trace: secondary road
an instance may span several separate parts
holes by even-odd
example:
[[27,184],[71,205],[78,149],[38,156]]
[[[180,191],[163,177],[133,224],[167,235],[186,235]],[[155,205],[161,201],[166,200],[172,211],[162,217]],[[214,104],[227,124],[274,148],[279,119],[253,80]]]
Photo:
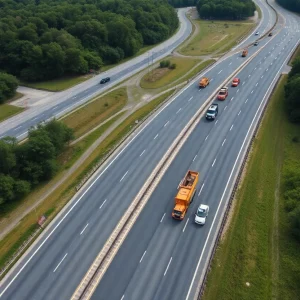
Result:
[[[168,55],[184,41],[189,36],[192,31],[192,26],[185,14],[188,9],[184,8],[178,10],[178,15],[180,23],[179,29],[174,36],[147,52],[129,61],[96,76],[91,79],[62,92],[55,93],[41,100],[27,110],[1,123],[0,130],[0,138],[6,136],[13,136],[23,140],[27,135],[27,130],[32,126],[54,117],[59,117],[79,106],[106,90],[127,78],[135,74],[149,65]],[[98,84],[103,77],[110,77],[111,81],[106,84]]]
[[[50,227],[33,247],[26,256],[12,271],[1,284],[0,295],[3,299],[69,299],[96,256],[102,248],[110,234],[145,181],[175,138],[191,118],[196,110],[202,105],[213,91],[245,60],[238,55],[234,55],[224,60],[207,70],[205,74],[212,79],[210,87],[199,92],[195,81],[191,83],[146,124],[128,145],[112,159],[102,172],[97,174],[93,181],[77,195],[72,203]],[[260,47],[250,47],[249,55],[257,51]],[[261,23],[262,28],[268,25],[269,21]],[[171,192],[173,191],[173,184],[168,184]],[[261,47],[267,42],[268,38],[260,44]],[[158,214],[153,209],[153,216]],[[161,201],[171,201],[165,198]],[[268,14],[267,9],[264,15]],[[274,15],[269,15],[274,19]]]
[[[193,299],[197,284],[204,274],[210,250],[214,243],[218,226],[230,194],[246,144],[251,134],[264,102],[288,57],[299,41],[300,35],[300,18],[275,6],[286,18],[286,23],[282,31],[276,36],[271,41],[238,76],[241,80],[241,84],[235,88],[229,87],[229,97],[223,102],[218,101],[219,105],[219,115],[215,122],[208,122],[203,118],[175,159],[140,215],[95,292],[92,299],[128,300]],[[199,171],[201,176],[196,197],[185,219],[181,222],[176,221],[171,218],[171,213],[174,206],[173,200],[177,192],[176,188],[188,169]],[[194,215],[200,203],[209,204],[210,212],[205,226],[201,227],[194,223]],[[230,61],[239,60],[238,56],[234,56]]]

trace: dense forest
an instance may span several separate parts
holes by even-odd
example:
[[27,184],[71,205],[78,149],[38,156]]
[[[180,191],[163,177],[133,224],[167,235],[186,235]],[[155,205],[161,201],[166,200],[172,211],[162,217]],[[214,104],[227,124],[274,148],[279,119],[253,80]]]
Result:
[[[284,185],[284,189],[285,207],[289,214],[289,218],[291,225],[292,231],[300,242],[300,161],[296,161],[291,164],[285,175]],[[285,97],[286,105],[288,116],[290,121],[294,123],[298,123],[300,134],[300,100],[299,96],[300,92],[300,56],[295,59],[293,63],[291,72],[289,73],[287,85],[286,83],[285,87]],[[300,143],[300,139],[298,135],[292,138],[294,143]]]
[[103,64],[116,63],[125,57],[129,57],[137,53],[142,46],[156,44],[168,38],[178,28],[178,17],[173,7],[165,0],[26,0],[22,1],[14,0],[0,0],[0,70],[7,72],[27,81],[35,81],[56,78],[66,74],[85,74],[91,69],[99,69]]
[[0,140],[0,210],[3,210],[4,204],[12,201],[16,201],[21,199],[29,193],[33,187],[44,181],[49,180],[55,174],[58,169],[57,156],[61,153],[65,146],[73,137],[73,131],[64,124],[55,120],[44,125],[40,125],[35,129],[32,128],[29,132],[28,141],[22,144],[18,144],[16,139],[12,137],[7,137]]
[[253,16],[256,9],[254,2],[251,0],[245,0],[241,1],[237,0],[199,0],[197,3],[197,9],[199,14],[202,19],[219,19],[234,20],[238,20]]
[[189,7],[196,6],[198,0],[169,0],[168,2],[173,6],[177,8],[184,7]]
[[13,76],[9,74],[0,72],[0,104],[2,104],[7,100],[13,97],[16,93],[17,88],[19,83],[17,79]]
[[278,3],[284,7],[292,11],[294,11],[300,13],[300,0],[277,0]]

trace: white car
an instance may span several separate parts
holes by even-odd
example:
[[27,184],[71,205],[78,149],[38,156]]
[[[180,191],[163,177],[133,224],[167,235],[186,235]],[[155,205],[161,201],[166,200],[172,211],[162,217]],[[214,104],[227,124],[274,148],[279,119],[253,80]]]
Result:
[[255,35],[259,35],[259,34],[258,30],[255,34]]
[[209,210],[209,206],[207,205],[201,204],[198,208],[196,213],[195,216],[195,223],[199,224],[200,225],[204,225],[206,220],[206,218],[208,215]]

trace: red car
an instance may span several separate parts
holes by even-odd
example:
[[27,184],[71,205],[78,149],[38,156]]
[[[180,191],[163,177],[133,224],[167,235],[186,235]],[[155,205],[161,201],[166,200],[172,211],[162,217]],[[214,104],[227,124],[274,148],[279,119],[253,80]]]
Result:
[[219,92],[218,96],[217,97],[218,100],[225,100],[228,95],[228,87],[223,87]]
[[238,78],[234,78],[232,82],[232,87],[235,87],[239,85],[240,81],[240,79]]

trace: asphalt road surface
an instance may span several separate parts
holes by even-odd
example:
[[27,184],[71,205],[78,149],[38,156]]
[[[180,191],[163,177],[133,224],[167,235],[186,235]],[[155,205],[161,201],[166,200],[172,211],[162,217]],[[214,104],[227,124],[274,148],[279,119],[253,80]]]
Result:
[[[218,195],[224,190],[223,182],[228,181],[228,176],[245,130],[249,127],[249,120],[253,119],[253,112],[258,105],[286,56],[299,37],[298,28],[290,17],[287,24],[293,28],[284,28],[276,37],[264,39],[258,46],[249,48],[249,55],[269,43],[240,76],[242,81],[241,85],[235,89],[230,89],[230,96],[222,103],[218,121],[210,123],[202,120],[174,162],[150,200],[100,284],[95,294],[97,299],[120,299],[125,294],[126,299],[152,299],[154,290],[158,293],[170,293],[176,291],[172,282],[178,277],[168,277],[177,270],[170,272],[171,268],[181,266],[187,276],[194,271],[201,248],[198,239],[203,243],[205,239],[220,199]],[[30,251],[8,275],[1,284],[0,295],[1,299],[69,299],[118,222],[158,162],[176,137],[194,114],[217,87],[245,60],[239,53],[220,61],[204,73],[213,80],[207,89],[199,91],[197,87],[197,81],[191,83],[150,120],[146,124],[124,149],[117,153],[114,157],[89,185],[80,192],[65,211],[50,227]],[[197,198],[189,212],[189,222],[182,233],[186,221],[175,224],[170,218],[176,186],[189,167],[200,171],[201,177],[198,190],[204,182],[201,198],[205,195],[209,195],[206,201],[211,207],[208,223],[204,228],[193,227],[192,214],[201,199]],[[267,26],[271,26],[275,19],[274,13],[268,13],[267,7],[262,7],[265,15],[259,30],[263,31]],[[178,251],[178,247],[190,251],[189,264],[180,260],[183,252]],[[182,284],[187,285],[191,278],[187,277],[178,286],[178,293],[185,293]],[[145,250],[142,270],[139,262]],[[170,260],[174,255],[165,276],[162,277]],[[194,235],[195,230],[201,230],[200,234]],[[293,34],[283,35],[293,29]],[[145,288],[147,277],[151,279]],[[279,53],[283,45],[287,48]],[[181,238],[185,242],[176,244]],[[169,290],[169,283],[174,289]],[[151,213],[150,218],[144,214]],[[164,220],[160,222],[165,212]]]
[[[180,23],[180,27],[177,33],[169,39],[158,46],[143,54],[127,62],[100,74],[88,80],[65,91],[52,94],[51,96],[46,97],[27,110],[2,122],[0,128],[0,138],[7,136],[12,136],[16,137],[20,140],[27,136],[27,131],[31,126],[35,126],[39,123],[54,117],[59,117],[63,115],[86,102],[102,92],[108,89],[127,78],[135,74],[149,65],[168,55],[189,36],[192,30],[192,26],[185,14],[187,8],[177,10]],[[105,84],[98,84],[103,77],[111,77],[110,82]]]
[[[288,56],[299,41],[300,34],[299,29],[300,25],[299,18],[278,8],[286,18],[284,27],[254,59],[250,64],[237,75],[241,80],[241,84],[235,88],[229,87],[229,97],[223,102],[219,101],[219,114],[215,122],[209,122],[202,118],[199,124],[181,150],[146,205],[93,295],[92,299],[128,300],[193,299],[198,281],[204,274],[209,252],[214,242],[217,227],[225,208],[242,155],[245,150],[246,141],[251,137],[250,133],[269,92],[285,63]],[[200,172],[200,179],[196,196],[184,220],[179,222],[172,219],[171,214],[174,204],[173,200],[177,192],[176,188],[188,169]],[[202,227],[194,223],[194,214],[201,203],[210,205],[210,210],[206,225]],[[230,60],[240,59],[236,56]]]

